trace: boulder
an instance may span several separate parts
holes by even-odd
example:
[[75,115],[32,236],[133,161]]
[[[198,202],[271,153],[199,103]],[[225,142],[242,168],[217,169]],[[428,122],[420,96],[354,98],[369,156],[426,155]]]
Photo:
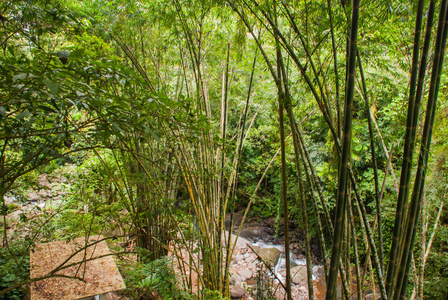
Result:
[[291,268],[291,281],[295,284],[306,283],[307,281],[307,270],[306,266],[296,266],[298,267]]
[[37,193],[33,191],[32,193],[31,191],[28,195],[28,200],[31,201],[40,201],[41,199],[41,198]]
[[258,256],[264,260],[268,265],[272,267],[276,265],[280,257],[281,251],[278,249],[274,247],[270,248],[260,248],[257,252]]
[[244,256],[243,254],[239,254],[237,255],[232,259],[237,262],[244,260]]
[[[239,213],[234,213],[233,218],[233,227],[239,227],[242,221],[243,217],[243,215]],[[228,229],[230,228],[230,224],[231,224],[230,220],[231,216],[230,214],[227,214],[225,220],[225,228]]]
[[44,187],[48,187],[49,189],[50,185],[50,182],[48,181],[47,174],[44,173],[39,175],[37,180],[39,185]]
[[267,240],[270,236],[271,235],[267,232],[267,228],[265,227],[253,226],[255,227],[249,227],[245,228],[241,231],[240,236],[252,241],[265,240]]
[[325,298],[327,288],[326,283],[325,277],[318,277],[314,282],[314,291],[315,299],[320,300],[324,300]]
[[282,269],[278,271],[280,272],[279,273],[282,277],[286,278],[286,269]]
[[231,277],[230,275],[229,281],[231,285],[237,286],[241,285],[242,280],[241,277],[235,274],[234,273]]
[[308,290],[306,286],[300,286],[299,288],[299,292],[300,291],[303,293],[307,292]]
[[365,297],[366,300],[373,300],[380,299],[381,297],[379,293],[378,291],[376,294],[376,299],[373,293],[367,294]]
[[[307,273],[306,266],[297,266],[291,268],[291,281],[295,284],[299,284],[301,283],[306,285],[307,283]],[[286,277],[286,271],[287,270],[283,269],[279,271],[280,275],[282,275],[285,279]]]
[[239,270],[238,273],[242,278],[244,280],[248,279],[252,277],[253,273],[252,271],[246,268]]
[[[238,238],[238,240],[235,234],[232,234],[232,244],[233,244],[237,243],[235,244],[239,247],[246,247],[247,242],[248,243],[250,244],[249,240],[246,239],[240,235]],[[222,241],[223,243],[227,243],[228,240],[228,236],[229,232],[227,231],[226,230],[223,234]]]
[[318,278],[325,278],[325,271],[324,266],[314,266],[312,270],[314,275]]
[[236,287],[232,287],[230,291],[231,295],[231,299],[240,299],[244,297],[247,292],[245,289],[239,286],[234,286]]

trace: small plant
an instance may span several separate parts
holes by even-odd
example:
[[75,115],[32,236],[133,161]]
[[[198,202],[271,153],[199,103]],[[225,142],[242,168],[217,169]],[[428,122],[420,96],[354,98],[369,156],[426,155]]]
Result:
[[255,217],[260,217],[263,219],[265,219],[273,216],[273,212],[278,210],[278,203],[276,203],[276,201],[271,199],[271,198],[266,197],[258,200],[259,201],[254,202],[250,212],[250,216]]
[[[10,252],[7,247],[0,248],[0,291],[4,290],[17,283],[25,280],[29,278],[29,255],[27,247],[23,245],[16,243],[9,246]],[[25,293],[24,288],[19,288],[9,292],[4,295],[0,296],[0,300],[20,300]]]
[[257,268],[257,274],[256,281],[257,279],[256,291],[257,299],[264,300],[272,300],[276,299],[273,290],[274,282],[272,276],[269,275],[270,271],[266,269],[266,267],[261,263],[260,262]]
[[15,203],[10,203],[3,206],[2,204],[2,215],[6,215],[11,213],[19,209],[20,207],[21,206]]
[[175,299],[184,300],[193,299],[193,297],[183,290],[180,286],[172,266],[173,262],[167,257],[165,256],[160,259],[141,264],[142,263],[136,263],[127,273],[125,278],[128,289],[134,299]]
[[225,300],[228,298],[226,298],[218,291],[216,291],[212,290],[206,289],[202,291],[204,299],[207,300]]

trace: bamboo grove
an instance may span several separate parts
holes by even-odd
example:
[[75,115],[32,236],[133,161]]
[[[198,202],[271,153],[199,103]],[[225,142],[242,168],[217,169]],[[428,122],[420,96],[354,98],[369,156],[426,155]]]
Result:
[[[282,220],[286,266],[289,271],[290,225],[299,220],[306,260],[308,299],[314,299],[312,260],[315,243],[325,269],[326,299],[361,299],[366,285],[381,299],[424,299],[425,267],[438,226],[443,223],[447,181],[444,143],[447,81],[444,59],[448,28],[448,1],[358,1],[228,0],[91,1],[8,1],[0,5],[1,28],[0,35],[2,80],[0,90],[0,174],[2,202],[2,247],[12,255],[12,243],[21,237],[9,235],[5,197],[18,186],[22,177],[66,157],[90,157],[101,174],[91,200],[85,200],[97,219],[109,213],[118,219],[126,241],[135,237],[141,261],[158,259],[170,252],[179,267],[184,288],[204,300],[215,292],[229,298],[230,264],[235,245],[232,234],[239,235],[245,222],[263,199],[275,195],[277,211],[269,215]],[[27,252],[46,234],[43,230],[30,230]],[[16,281],[0,292],[0,297],[31,280]],[[291,299],[291,275],[286,271],[285,298]],[[243,221],[235,233],[233,226],[235,213],[243,213]],[[124,214],[105,212],[117,202]],[[42,229],[51,219],[47,219],[35,225]],[[93,220],[85,233],[94,229]]]

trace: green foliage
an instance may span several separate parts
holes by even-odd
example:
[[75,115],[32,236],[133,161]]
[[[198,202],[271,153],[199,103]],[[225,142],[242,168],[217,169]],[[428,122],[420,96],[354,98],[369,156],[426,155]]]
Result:
[[274,200],[271,199],[267,197],[263,197],[263,198],[258,199],[253,202],[251,211],[250,212],[249,216],[264,219],[268,218],[273,216],[273,213],[277,211],[278,203],[278,201]]
[[[40,172],[56,174],[65,168],[72,173],[63,188],[71,187],[60,211],[51,216],[54,207],[47,204],[42,216],[31,221],[24,213],[19,225],[48,238],[108,232],[118,226],[138,235],[139,244],[153,251],[154,258],[164,253],[153,250],[161,244],[153,242],[152,236],[165,237],[167,245],[175,233],[171,222],[182,220],[181,228],[190,228],[192,206],[180,166],[196,177],[191,187],[208,186],[194,195],[210,202],[208,184],[218,178],[220,160],[212,152],[219,148],[227,157],[223,165],[225,173],[231,174],[229,158],[236,153],[233,148],[240,133],[256,45],[243,21],[229,9],[225,1],[126,1],[79,1],[35,0],[31,1],[5,1],[1,3],[0,52],[0,195],[10,192],[20,200],[25,201]],[[284,51],[294,112],[304,134],[305,143],[317,172],[330,213],[334,207],[339,165],[335,142],[308,86],[289,55],[296,52],[313,84],[321,84],[323,89],[317,93],[326,96],[331,122],[337,123],[335,88],[337,80],[334,70],[327,1],[281,3],[278,18],[280,29],[290,43],[291,51]],[[405,119],[404,100],[407,96],[410,46],[416,4],[382,2],[363,3],[358,45],[364,68],[372,110],[390,153],[397,176],[400,168]],[[235,189],[236,209],[246,208],[258,182],[278,148],[277,89],[258,51],[254,79],[250,97],[248,119],[257,116],[242,150]],[[352,164],[362,199],[367,207],[369,220],[374,221],[374,176],[364,103],[360,93],[356,93],[354,105]],[[433,208],[446,186],[448,109],[443,102],[436,115],[431,167],[428,171],[428,208]],[[167,299],[187,296],[168,291],[177,285],[167,258],[136,266],[130,278],[136,297],[148,297],[154,292]],[[276,158],[261,185],[249,215],[258,218],[281,217],[280,162]],[[427,298],[444,297],[441,286],[446,286],[446,250],[445,221],[428,262],[427,277]],[[387,176],[382,205],[385,251],[389,250],[392,224],[395,217],[396,195],[391,177],[385,173],[387,158],[379,145],[377,151],[380,182]],[[261,1],[256,8],[245,7],[250,27],[260,34],[260,39],[270,63],[274,63],[275,47],[270,27],[261,11],[273,14],[271,1]],[[345,72],[345,41],[349,8],[333,10],[339,76]],[[291,218],[302,224],[292,147],[289,140],[287,147],[288,198]],[[228,105],[227,136],[220,139],[222,80],[228,42],[230,45],[230,72]],[[312,213],[311,199],[307,202],[312,236],[317,233],[317,216]],[[15,266],[5,253],[5,279],[10,280]],[[309,48],[317,72],[314,76],[303,45]],[[206,298],[221,299],[222,295],[216,291],[203,291]],[[441,95],[446,93],[447,76],[442,74]],[[359,240],[363,241],[359,221],[356,216],[355,224]],[[16,207],[2,204],[2,215],[10,212]],[[381,145],[379,133],[374,129],[374,144]],[[224,176],[218,185],[226,186],[229,177]],[[311,190],[308,182],[304,186],[307,199]],[[41,217],[46,229],[37,229]],[[211,137],[206,146],[204,138],[209,132]],[[300,30],[304,40],[302,44],[296,29]],[[189,160],[181,154],[192,152]],[[344,98],[343,83],[339,102]],[[431,219],[434,210],[428,209]],[[283,15],[289,9],[291,16]]]
[[[25,280],[29,278],[29,250],[26,245],[28,243],[15,243],[6,248],[6,246],[0,249],[0,291],[9,287],[14,284]],[[26,291],[22,287],[17,289],[13,290],[0,297],[1,300],[21,300]]]
[[[446,222],[443,222],[437,233],[437,239],[434,244],[425,269],[424,294],[426,299],[445,299],[448,292],[448,227]],[[445,214],[446,216],[446,209]]]
[[228,300],[228,298],[224,297],[221,292],[217,291],[209,290],[210,289],[205,289],[201,292],[203,293],[203,298],[206,300]]
[[183,290],[179,283],[172,266],[174,262],[166,256],[159,259],[145,263],[137,263],[125,271],[125,279],[128,291],[134,299],[158,299],[158,297],[162,297],[162,299],[177,299],[181,300],[193,299],[193,297]]
[[82,236],[88,234],[104,234],[110,231],[113,224],[123,224],[127,222],[126,215],[119,213],[125,209],[125,199],[121,199],[113,183],[113,174],[116,169],[112,157],[105,151],[101,157],[94,155],[88,156],[80,166],[72,166],[73,170],[67,167],[65,169],[73,173],[70,179],[71,183],[69,188],[69,192],[63,204],[63,209],[55,220],[58,230],[58,234],[64,237],[69,236]]
[[17,210],[17,209],[21,207],[18,204],[14,203],[10,203],[4,206],[1,203],[2,211],[1,209],[2,215],[6,215],[11,213]]

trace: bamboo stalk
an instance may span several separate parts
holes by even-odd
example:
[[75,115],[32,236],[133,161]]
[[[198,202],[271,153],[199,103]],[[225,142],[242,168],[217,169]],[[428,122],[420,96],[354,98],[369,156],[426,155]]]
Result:
[[[277,78],[279,83],[283,81],[285,89],[283,91],[281,84],[278,84],[278,103],[279,125],[280,132],[281,154],[281,158],[282,196],[283,218],[284,233],[286,274],[286,292],[288,300],[292,300],[291,285],[291,271],[289,242],[289,217],[287,191],[286,157],[284,123],[284,98],[288,97],[287,82],[288,79],[283,64],[283,60],[277,36],[275,36],[276,44],[277,72]],[[274,17],[276,23],[277,21],[277,7],[274,1]],[[301,185],[301,181],[299,181],[299,185]],[[299,191],[302,192],[303,188]],[[301,174],[297,175],[300,177]]]
[[[282,90],[280,86],[280,91],[283,92],[283,102],[287,108],[287,112],[290,123],[290,125],[293,135],[293,141],[295,157],[295,161],[297,172],[299,188],[299,195],[302,211],[302,217],[304,225],[306,254],[307,274],[308,290],[308,297],[313,300],[314,296],[314,292],[312,276],[311,252],[308,217],[307,208],[303,186],[301,164],[303,163],[300,161],[301,153],[301,149],[298,134],[299,136],[298,126],[294,115],[292,111],[292,106],[291,104],[288,80],[280,49],[278,47],[278,65],[279,73],[278,77],[283,80],[283,84],[284,90]],[[289,238],[287,244],[285,239],[285,249],[287,268],[287,275],[290,271],[289,260]]]
[[[400,185],[397,202],[393,235],[392,240],[392,244],[389,256],[389,263],[386,281],[386,287],[389,297],[392,297],[394,283],[396,279],[396,275],[400,254],[403,250],[399,245],[399,237],[404,224],[403,220],[403,216],[406,210],[406,201],[407,203],[413,149],[416,130],[412,127],[417,126],[419,106],[419,97],[415,97],[415,91],[416,85],[420,38],[421,26],[423,14],[423,7],[424,1],[420,0],[418,6],[414,37],[414,50],[411,75],[411,81],[408,108],[405,142],[402,167],[400,179]],[[424,79],[425,60],[426,54],[428,49],[426,47],[429,43],[432,25],[432,20],[434,9],[434,1],[431,1],[430,8],[428,14],[427,30],[425,40],[425,47],[423,53],[422,61],[420,65],[420,73]]]
[[289,245],[289,215],[288,211],[287,190],[286,160],[285,145],[285,138],[283,122],[283,113],[282,96],[279,95],[279,110],[280,138],[281,146],[282,180],[282,194],[283,204],[282,202],[283,210],[284,225],[285,241],[285,248],[286,270],[286,285],[287,299],[292,300],[291,287],[291,276],[290,272],[291,268],[290,266]]
[[342,117],[340,101],[340,82],[339,84],[340,79],[338,69],[337,50],[336,46],[335,39],[333,24],[333,18],[331,6],[331,0],[327,0],[327,5],[330,24],[330,30],[332,43],[333,53],[333,64],[335,76],[336,92],[335,98],[336,98],[337,123],[338,132],[338,136],[341,140],[342,136],[342,123],[341,121]]
[[[224,183],[224,167],[225,161],[226,139],[228,104],[229,67],[230,51],[230,42],[227,45],[227,55],[225,73],[223,101],[221,113],[221,123],[223,144],[222,148],[221,169],[220,187],[218,192],[223,194],[218,194],[218,199],[220,207],[217,214],[220,219],[219,222],[218,232],[216,244],[220,244],[220,243],[224,229],[224,220],[226,212],[226,201],[223,197]],[[229,274],[228,269],[227,263],[224,271],[224,283],[220,280],[219,285],[219,289],[226,294],[227,290],[225,282],[228,282],[228,278]],[[222,251],[218,251],[218,274],[222,274],[222,265],[221,263],[223,254]],[[231,234],[229,234],[228,244],[231,245]],[[233,213],[231,216],[231,224],[233,220]],[[229,252],[228,255],[232,255]],[[227,257],[226,263],[228,259]]]
[[[319,240],[324,263],[325,277],[328,273],[328,264],[326,263],[328,258],[328,254],[327,252],[323,228],[319,209],[314,195],[315,191],[314,184],[315,184],[310,177],[308,166],[305,159],[304,154],[305,150],[305,145],[301,142],[300,144],[301,148],[300,150],[301,160],[303,164],[306,177],[309,184],[311,190],[309,194],[312,200],[314,212],[316,216],[318,227]],[[300,142],[300,137],[299,140]],[[331,219],[330,222],[331,224]]]
[[355,76],[356,52],[359,9],[359,1],[353,0],[352,20],[350,38],[349,62],[347,68],[348,77],[347,81],[344,114],[344,125],[341,155],[336,207],[336,215],[335,219],[332,251],[329,274],[327,282],[327,288],[326,299],[333,300],[337,298],[337,283],[338,267],[341,250],[340,245],[344,226],[343,222],[347,205],[347,197],[346,192],[348,180],[348,166],[350,158],[351,148],[352,111],[354,90]]
[[350,222],[351,232],[353,239],[353,243],[354,257],[356,277],[357,288],[356,293],[358,298],[356,299],[362,299],[361,279],[360,270],[359,260],[358,247],[357,237],[356,235],[355,226],[352,209],[352,204],[349,196],[348,210],[348,214]]
[[439,21],[437,32],[434,60],[432,72],[426,112],[417,171],[408,213],[406,220],[407,221],[403,237],[404,241],[396,287],[394,290],[394,299],[403,299],[405,294],[407,283],[408,274],[410,266],[411,254],[410,250],[413,246],[416,232],[415,228],[417,222],[425,187],[425,177],[431,142],[432,132],[438,95],[440,76],[443,64],[443,57],[446,43],[447,33],[447,15],[448,1],[443,0],[440,6]]
[[424,252],[423,261],[420,262],[420,268],[421,270],[419,276],[419,280],[418,285],[414,286],[414,288],[413,292],[411,296],[411,299],[415,299],[416,296],[417,298],[418,299],[423,300],[424,282],[424,271],[426,263],[430,253],[431,248],[437,229],[443,209],[444,205],[443,201],[439,208],[437,216],[435,222],[434,220],[433,230],[429,239],[428,245],[424,247]]
[[375,196],[376,212],[376,216],[378,223],[378,236],[379,260],[381,271],[384,275],[384,256],[383,241],[382,222],[380,201],[380,197],[379,182],[376,155],[374,139],[372,122],[371,118],[370,109],[366,84],[360,56],[357,50],[358,66],[359,70],[363,89],[363,95],[368,123],[369,134],[371,155],[372,159],[374,174]]

